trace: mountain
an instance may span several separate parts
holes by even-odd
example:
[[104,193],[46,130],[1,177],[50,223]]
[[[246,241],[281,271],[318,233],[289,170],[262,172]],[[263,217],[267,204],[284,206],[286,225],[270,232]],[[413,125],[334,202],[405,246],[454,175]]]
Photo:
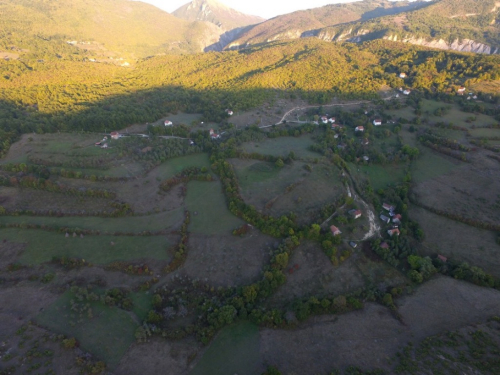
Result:
[[234,48],[276,40],[306,37],[315,37],[329,41],[345,41],[358,42],[377,39],[387,39],[395,41],[402,41],[436,48],[449,49],[469,52],[498,53],[500,45],[500,25],[499,16],[500,2],[496,0],[437,0],[430,2],[421,1],[411,2],[395,2],[371,0],[367,0],[354,3],[331,5],[276,17],[252,28],[225,47]]
[[221,50],[229,43],[238,37],[249,29],[249,25],[259,24],[265,20],[261,17],[244,14],[226,6],[223,4],[214,0],[194,0],[188,3],[174,11],[172,14],[177,17],[189,21],[203,21],[217,26],[214,32],[219,34],[219,40],[212,45],[205,48],[206,51],[213,50]]
[[136,1],[120,0],[3,0],[0,4],[0,50],[14,46],[19,49],[34,52],[42,48],[48,43],[61,43],[65,41],[76,41],[75,46],[81,49],[93,50],[94,54],[123,56],[132,58],[167,52],[200,52],[205,47],[218,39],[218,35],[214,35],[214,30],[205,23],[197,21],[193,22],[180,19],[151,5]]
[[268,42],[278,40],[294,39],[302,37],[312,36],[316,31],[326,27],[336,25],[399,13],[405,11],[419,8],[428,4],[421,1],[412,2],[404,1],[399,2],[384,0],[366,0],[349,3],[327,5],[319,8],[298,11],[273,18],[253,27],[231,43],[228,48]]
[[256,16],[248,15],[237,11],[215,0],[194,0],[189,3],[179,8],[172,13],[175,16],[182,19],[190,21],[206,21],[214,24],[221,28],[225,29],[226,31],[263,22],[266,19]]

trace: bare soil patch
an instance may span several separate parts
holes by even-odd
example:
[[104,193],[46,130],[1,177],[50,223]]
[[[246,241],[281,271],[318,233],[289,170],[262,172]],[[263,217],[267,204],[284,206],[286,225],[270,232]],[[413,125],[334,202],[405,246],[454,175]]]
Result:
[[168,341],[164,339],[154,339],[149,342],[140,344],[133,344],[127,353],[123,358],[118,367],[114,372],[117,375],[135,375],[167,373],[173,375],[188,374],[189,370],[189,365],[200,350],[199,344],[193,339],[185,339],[181,341]]
[[269,247],[276,241],[270,237],[261,234],[256,230],[251,230],[246,236],[242,237],[223,235],[208,235],[190,234],[187,259],[179,274],[186,275],[192,279],[197,279],[215,286],[233,286],[252,283],[260,274],[264,264],[269,258]]
[[395,319],[388,308],[368,302],[363,310],[337,316],[320,316],[311,318],[294,330],[279,330],[265,329],[261,330],[261,352],[265,363],[275,365],[284,374],[303,374],[330,373],[334,368],[338,369],[353,365],[369,371],[377,367],[392,372],[392,365],[388,360],[409,342],[416,342],[430,335],[438,334],[474,323],[482,323],[492,316],[500,313],[500,292],[444,277],[437,277],[418,289],[414,295],[403,298],[398,304],[405,325]]
[[289,262],[289,268],[287,274],[287,281],[270,299],[270,304],[279,304],[289,302],[297,298],[306,297],[310,295],[317,295],[333,296],[345,293],[351,292],[364,286],[364,282],[363,277],[352,258],[335,267],[317,244],[309,242],[304,243],[294,250]]
[[462,261],[467,261],[469,264],[482,267],[489,273],[498,277],[500,276],[500,247],[496,242],[496,233],[466,225],[432,213],[420,207],[411,206],[410,213],[410,218],[419,222],[425,234],[425,238],[423,244],[420,249],[423,255],[432,255],[441,254],[447,257],[452,257],[457,260]]

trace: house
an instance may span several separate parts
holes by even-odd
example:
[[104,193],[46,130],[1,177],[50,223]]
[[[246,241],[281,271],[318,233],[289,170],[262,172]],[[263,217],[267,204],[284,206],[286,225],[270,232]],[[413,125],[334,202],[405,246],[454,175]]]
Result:
[[112,139],[116,140],[120,138],[120,134],[117,132],[111,132],[110,135],[111,139]]
[[338,124],[332,124],[331,127],[331,129],[335,130],[336,129],[340,127]]
[[373,120],[373,125],[378,126],[382,125],[382,120],[379,118]]
[[401,222],[402,216],[400,214],[396,214],[396,215],[392,217],[392,222],[396,224],[400,224]]
[[390,205],[386,203],[383,203],[382,207],[387,211],[393,211],[395,209],[394,206]]
[[225,112],[230,116],[232,116],[234,113],[232,110],[226,109]]
[[354,219],[356,219],[362,216],[362,212],[359,210],[353,209],[348,212],[350,216],[351,215]]
[[391,236],[391,237],[395,235],[398,236],[399,236],[400,232],[398,228],[394,228],[396,229],[391,229],[386,232]]
[[473,97],[473,99],[477,99],[478,98],[475,94]]
[[108,148],[108,144],[106,143],[105,143],[100,147],[103,148]]
[[443,262],[446,263],[447,261],[447,257],[440,255],[438,255],[437,258]]
[[332,233],[334,236],[339,235],[342,233],[336,226],[332,225],[330,228]]
[[334,137],[336,139],[338,139],[339,135],[337,134],[335,134]]
[[220,137],[220,134],[218,134],[212,129],[210,129],[210,136],[212,140],[217,139],[221,138]]
[[380,219],[387,224],[390,222],[390,218],[385,216],[386,215],[380,215]]
[[357,247],[357,243],[356,243],[352,241],[350,241],[349,244],[352,248],[356,248]]
[[325,116],[323,116],[320,118],[323,124],[329,123],[328,122],[328,118]]
[[165,126],[171,126],[173,125],[172,121],[168,120],[165,120],[164,125]]
[[407,89],[403,91],[403,94],[406,95],[410,95],[411,94],[411,90]]
[[362,132],[364,131],[364,127],[362,126],[357,126],[355,129],[356,132]]
[[366,156],[363,156],[363,160],[367,162],[368,161],[370,160],[368,156],[364,155]]
[[462,94],[464,93],[466,89],[465,87],[461,86],[457,91],[457,93]]
[[400,78],[404,78],[403,79],[407,77],[406,73],[402,72],[401,72],[399,76]]
[[336,119],[337,118],[333,117],[327,120],[329,121],[329,122],[333,124],[334,122],[335,124]]
[[380,244],[380,248],[384,249],[388,249],[390,248],[388,244],[385,242],[383,242]]

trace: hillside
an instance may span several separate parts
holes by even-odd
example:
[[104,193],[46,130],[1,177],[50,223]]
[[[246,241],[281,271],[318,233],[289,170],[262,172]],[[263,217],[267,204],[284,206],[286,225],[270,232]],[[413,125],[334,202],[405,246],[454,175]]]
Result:
[[226,6],[226,5],[214,0],[194,0],[177,9],[171,14],[177,17],[189,21],[206,21],[212,23],[225,30],[229,30],[255,24],[261,23],[264,19],[260,17],[244,14]]
[[500,28],[499,15],[500,3],[496,0],[439,0],[424,8],[395,15],[317,30],[314,35],[324,40],[347,40],[356,42],[381,38],[412,43],[436,48],[457,50],[466,52],[491,53],[498,53],[500,45]]
[[9,49],[13,46],[19,50],[28,50],[32,52],[42,52],[52,43],[59,45],[67,41],[76,41],[75,47],[90,50],[97,56],[121,56],[132,58],[167,52],[198,52],[218,38],[213,35],[214,31],[203,22],[189,22],[178,18],[153,6],[140,2],[124,0],[59,0],[55,1],[33,0],[6,0],[0,3],[0,28],[2,36],[0,44],[0,51]]
[[421,7],[428,4],[420,1],[414,2],[402,1],[398,2],[383,0],[366,0],[351,3],[327,5],[319,8],[298,11],[273,18],[253,27],[228,46],[229,48],[278,40],[292,39],[314,35],[316,31],[326,27],[393,14]]
[[497,0],[437,0],[433,2],[417,2],[413,3],[376,1],[369,0],[355,3],[331,5],[320,8],[297,12],[274,18],[256,26],[228,45],[228,48],[237,48],[246,45],[285,39],[293,39],[303,37],[316,37],[328,41],[340,41],[344,40],[357,42],[382,38],[397,41],[402,41],[442,49],[451,49],[468,52],[491,53],[498,53],[500,44],[499,12],[500,4]]

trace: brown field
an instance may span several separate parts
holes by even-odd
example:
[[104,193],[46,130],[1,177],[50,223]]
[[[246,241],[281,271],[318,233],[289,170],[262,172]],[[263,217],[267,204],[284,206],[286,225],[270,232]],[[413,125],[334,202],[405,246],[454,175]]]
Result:
[[500,192],[498,188],[500,184],[500,165],[497,161],[477,155],[473,163],[467,164],[463,163],[460,167],[454,169],[449,172],[417,184],[411,191],[415,193],[417,201],[442,210],[480,221],[496,224],[500,223]]
[[440,254],[484,268],[487,272],[498,277],[500,276],[500,258],[498,255],[500,251],[500,246],[495,242],[496,234],[486,230],[480,229],[439,216],[419,207],[411,206],[410,211],[410,218],[419,222],[425,234],[424,244],[421,248],[422,253],[428,255],[433,255]]
[[269,258],[269,248],[276,240],[253,229],[243,237],[227,235],[211,235],[191,234],[189,240],[189,250],[187,259],[183,267],[178,271],[180,275],[186,275],[192,279],[197,279],[214,286],[229,286],[246,285],[255,281],[260,276],[262,268]]
[[395,319],[390,310],[382,306],[370,303],[362,310],[338,316],[320,316],[312,318],[301,324],[294,330],[284,330],[262,329],[260,335],[260,349],[265,363],[277,366],[283,374],[323,374],[352,365],[368,370],[379,368],[391,371],[392,367],[388,359],[409,342],[418,342],[428,336],[459,328],[472,323],[481,323],[500,312],[500,292],[491,289],[483,288],[449,278],[437,277],[419,288],[415,294],[398,301],[399,310],[404,324]]

